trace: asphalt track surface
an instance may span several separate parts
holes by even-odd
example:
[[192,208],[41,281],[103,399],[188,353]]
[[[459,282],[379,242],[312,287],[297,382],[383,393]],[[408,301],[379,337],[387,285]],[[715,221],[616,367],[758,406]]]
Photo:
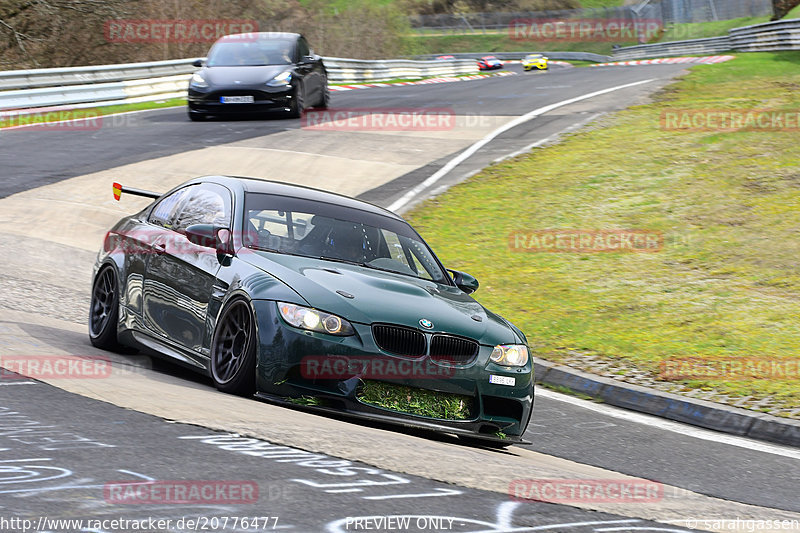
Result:
[[[63,391],[44,383],[10,380],[0,385],[0,419],[28,420],[89,439],[87,447],[45,446],[44,441],[5,434],[2,428],[19,426],[0,421],[0,516],[41,517],[170,517],[209,514],[207,509],[160,506],[108,505],[103,498],[103,488],[110,480],[161,479],[242,479],[258,481],[261,494],[257,505],[214,508],[218,516],[268,516],[279,516],[278,526],[300,531],[337,531],[334,521],[366,516],[407,515],[454,517],[464,523],[452,531],[504,531],[545,526],[556,531],[626,531],[652,527],[684,529],[638,523],[563,525],[633,519],[582,510],[570,506],[511,501],[507,495],[439,483],[418,477],[381,472],[370,476],[394,475],[410,481],[392,486],[365,486],[360,492],[330,493],[313,485],[326,483],[325,474],[289,462],[269,461],[223,450],[217,445],[179,437],[215,435],[210,430],[177,424]],[[713,497],[763,507],[763,519],[771,519],[770,510],[800,511],[797,487],[799,457],[749,448],[746,439],[736,446],[694,436],[593,411],[551,393],[537,396],[534,417],[526,435],[537,452],[650,480]],[[434,189],[456,182],[499,158],[578,127],[602,115],[640,101],[680,72],[681,66],[664,65],[632,68],[563,69],[477,81],[420,86],[367,89],[334,94],[334,108],[449,108],[461,116],[518,116],[531,110],[598,90],[649,79],[654,82],[568,106],[532,120],[498,137],[440,181]],[[300,149],[304,139],[298,120],[222,120],[190,124],[183,109],[166,109],[107,119],[99,130],[40,131],[35,129],[0,132],[0,198],[107,169],[229,143],[296,134]],[[360,193],[361,198],[387,206],[459,153],[445,153],[396,178]],[[208,387],[208,381],[165,363],[157,371]],[[9,302],[21,296],[13,293],[0,303],[3,323],[17,322]],[[359,145],[337,146],[335,137],[328,148],[341,154]],[[87,286],[72,287],[76,301],[86,297]],[[43,472],[60,472],[65,476],[46,481]],[[309,143],[321,142],[309,134]]]

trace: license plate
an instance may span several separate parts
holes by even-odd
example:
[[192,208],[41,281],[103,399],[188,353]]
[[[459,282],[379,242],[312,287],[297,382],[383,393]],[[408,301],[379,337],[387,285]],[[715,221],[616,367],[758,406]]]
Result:
[[513,377],[494,375],[490,375],[489,379],[490,383],[502,385],[513,386],[515,385],[515,378]]
[[254,103],[254,96],[221,96],[221,103],[226,104],[237,104]]

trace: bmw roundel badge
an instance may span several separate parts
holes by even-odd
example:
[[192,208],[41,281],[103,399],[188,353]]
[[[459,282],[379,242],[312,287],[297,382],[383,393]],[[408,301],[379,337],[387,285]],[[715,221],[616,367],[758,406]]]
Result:
[[423,318],[424,319],[420,319],[419,323],[423,328],[427,329],[431,329],[433,328],[433,324],[430,320]]

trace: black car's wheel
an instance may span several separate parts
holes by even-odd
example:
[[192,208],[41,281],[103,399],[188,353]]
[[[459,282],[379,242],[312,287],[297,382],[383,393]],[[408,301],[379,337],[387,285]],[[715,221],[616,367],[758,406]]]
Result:
[[302,87],[298,85],[295,90],[293,96],[291,106],[288,115],[291,118],[300,118],[304,112],[305,104],[303,96],[303,91]]
[[188,116],[191,121],[204,121],[207,119],[207,115],[203,113],[191,111],[188,111]]
[[231,302],[223,309],[214,332],[211,349],[211,375],[219,391],[248,396],[255,392],[255,374],[256,352],[258,341],[256,337],[255,319],[248,301],[243,298],[237,298]]
[[117,340],[117,325],[119,314],[119,299],[117,277],[115,269],[109,265],[99,271],[94,281],[91,295],[89,324],[90,342],[96,347],[108,350],[116,350],[122,347]]
[[323,109],[327,109],[330,104],[330,92],[328,84],[326,82],[322,91],[322,94],[320,98],[320,101],[316,107]]

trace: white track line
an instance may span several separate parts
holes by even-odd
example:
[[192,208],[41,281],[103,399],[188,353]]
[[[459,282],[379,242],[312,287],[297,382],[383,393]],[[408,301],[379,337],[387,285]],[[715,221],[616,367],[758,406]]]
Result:
[[743,448],[785,457],[800,460],[800,450],[741,437],[724,434],[648,415],[638,413],[561,394],[538,386],[535,395],[570,404],[602,415],[624,420],[699,439]]
[[518,117],[488,134],[450,161],[442,168],[390,205],[388,209],[395,212],[405,206],[421,193],[430,187],[446,175],[458,165],[470,157],[480,149],[501,134],[517,126],[555,109],[598,96],[655,81],[655,78],[618,86],[594,92],[566,100],[537,109]]

